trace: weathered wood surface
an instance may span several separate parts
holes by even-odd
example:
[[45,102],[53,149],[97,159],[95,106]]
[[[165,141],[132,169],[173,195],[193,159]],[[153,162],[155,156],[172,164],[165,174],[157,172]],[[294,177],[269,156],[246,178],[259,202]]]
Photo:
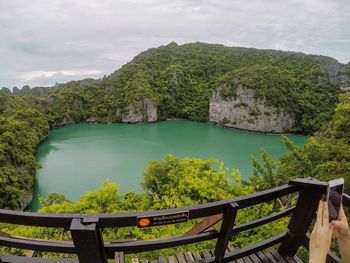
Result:
[[[283,257],[274,249],[269,249],[271,250],[260,251],[256,253],[230,262],[235,263],[303,263],[298,257]],[[158,262],[171,263],[187,263],[194,262],[199,263],[203,262],[204,263],[213,259],[214,254],[209,250],[205,250],[200,252],[193,252],[177,253],[176,256],[161,257],[157,260],[148,261],[154,263]],[[135,263],[138,262],[148,262],[145,260],[139,260],[135,258],[131,261]],[[233,247],[229,247],[228,250],[229,252],[233,251]]]

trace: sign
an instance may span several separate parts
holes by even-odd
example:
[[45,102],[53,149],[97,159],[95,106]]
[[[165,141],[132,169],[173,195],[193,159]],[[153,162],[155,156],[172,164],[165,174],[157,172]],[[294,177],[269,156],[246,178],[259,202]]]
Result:
[[139,228],[143,228],[147,227],[164,225],[178,223],[187,221],[189,217],[189,213],[187,212],[177,212],[179,213],[168,214],[146,217],[138,217],[137,220],[137,225]]

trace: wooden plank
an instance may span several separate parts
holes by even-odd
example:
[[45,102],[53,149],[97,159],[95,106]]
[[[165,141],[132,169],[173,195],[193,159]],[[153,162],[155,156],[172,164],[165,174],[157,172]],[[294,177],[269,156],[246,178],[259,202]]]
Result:
[[203,259],[198,251],[194,251],[193,253],[192,251],[193,258],[194,256],[195,261],[199,261]]
[[273,255],[268,252],[264,251],[261,252],[265,254],[265,255],[269,260],[269,262],[274,263],[279,263],[273,256]]
[[184,236],[192,235],[201,233],[209,228],[214,225],[221,220],[223,216],[222,214],[217,214],[219,215],[214,215],[206,218],[199,223],[197,224],[191,229],[184,234]]
[[179,262],[180,263],[186,263],[186,260],[184,254],[180,253],[177,253],[176,256]]
[[[294,256],[293,259],[295,263],[303,263],[303,261],[296,256]],[[339,261],[337,263],[343,262],[339,259]]]
[[168,262],[171,263],[177,263],[177,261],[175,257],[173,256],[169,256],[168,258]]
[[276,235],[268,238],[264,240],[253,244],[253,245],[239,249],[237,249],[230,253],[226,255],[224,259],[226,262],[229,261],[244,257],[244,256],[248,256],[252,254],[274,246],[278,244],[283,240],[285,236],[284,232],[281,233]]
[[245,256],[247,257],[243,257],[244,262],[247,263],[253,263],[253,261],[248,257],[250,256]]
[[77,259],[72,259],[58,258],[60,259],[54,258],[43,258],[35,257],[31,258],[20,256],[0,255],[0,262],[7,263],[79,263]]
[[139,262],[144,263],[148,263],[148,260],[147,259],[143,259]]
[[139,263],[139,262],[138,258],[132,258],[131,261],[131,263]]
[[0,236],[7,237],[9,237],[12,236],[7,233],[0,230]]
[[239,263],[245,263],[243,259],[241,258],[239,259],[237,259],[236,262]]
[[236,249],[231,245],[229,244],[227,248],[229,251],[230,252],[231,252]]
[[257,255],[253,254],[252,254],[248,256],[250,257],[250,258],[253,262],[254,263],[261,263],[261,261]]
[[286,256],[285,259],[288,263],[296,263],[296,260],[295,262],[294,258],[289,257],[291,256]]
[[256,253],[258,257],[259,257],[261,261],[265,263],[265,262],[269,262],[268,258],[266,257],[264,253],[261,252],[263,251],[260,251]]
[[115,257],[115,263],[125,263],[124,256],[124,252],[115,252],[114,256],[115,255],[114,259]]
[[270,254],[274,255],[273,256],[278,262],[285,263],[288,261],[282,257],[276,250],[272,249],[270,252]]
[[203,250],[202,253],[203,257],[206,259],[208,259],[212,257],[211,253],[207,250]]
[[194,258],[190,252],[185,252],[184,254],[187,262],[194,262]]
[[26,256],[29,257],[34,257],[36,253],[36,252],[37,251],[32,250],[28,251],[28,252]]
[[167,263],[167,261],[165,257],[166,256],[160,256],[159,259],[159,263]]

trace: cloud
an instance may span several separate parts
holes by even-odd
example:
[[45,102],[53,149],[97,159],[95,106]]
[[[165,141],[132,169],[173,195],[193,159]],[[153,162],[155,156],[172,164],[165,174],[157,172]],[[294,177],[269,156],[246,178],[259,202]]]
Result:
[[27,72],[22,75],[23,80],[26,81],[30,81],[36,78],[50,78],[59,73],[56,71],[34,71],[30,72]]
[[72,79],[78,79],[90,77],[97,78],[103,72],[99,70],[85,69],[69,69],[71,70],[51,71],[35,71],[27,72],[23,73],[20,77],[22,85],[25,83],[34,83],[39,82],[43,84],[41,85],[48,86],[54,83],[59,83],[71,80]]
[[350,2],[346,0],[292,0],[288,1],[272,0],[171,0],[54,0],[50,1],[40,0],[26,1],[22,0],[0,1],[0,86],[47,85],[83,77],[99,77],[112,72],[131,59],[141,51],[175,41],[180,44],[197,41],[213,43],[220,43],[231,46],[241,46],[261,48],[291,50],[332,56],[344,63],[350,61],[350,32],[348,28],[350,21]]

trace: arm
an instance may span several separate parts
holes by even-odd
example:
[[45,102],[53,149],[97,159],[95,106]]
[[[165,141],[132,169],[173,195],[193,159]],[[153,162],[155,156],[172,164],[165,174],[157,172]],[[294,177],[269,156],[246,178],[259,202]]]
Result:
[[334,233],[338,241],[339,248],[342,259],[344,263],[350,263],[350,232],[349,227],[346,216],[344,212],[343,208],[342,206],[339,212],[339,217],[337,221],[331,221],[332,225],[334,225]]
[[309,260],[310,263],[325,263],[328,251],[330,250],[330,246],[332,238],[333,231],[334,225],[329,224],[328,203],[320,201],[316,220],[315,225],[310,237],[310,243],[309,247],[310,251]]

